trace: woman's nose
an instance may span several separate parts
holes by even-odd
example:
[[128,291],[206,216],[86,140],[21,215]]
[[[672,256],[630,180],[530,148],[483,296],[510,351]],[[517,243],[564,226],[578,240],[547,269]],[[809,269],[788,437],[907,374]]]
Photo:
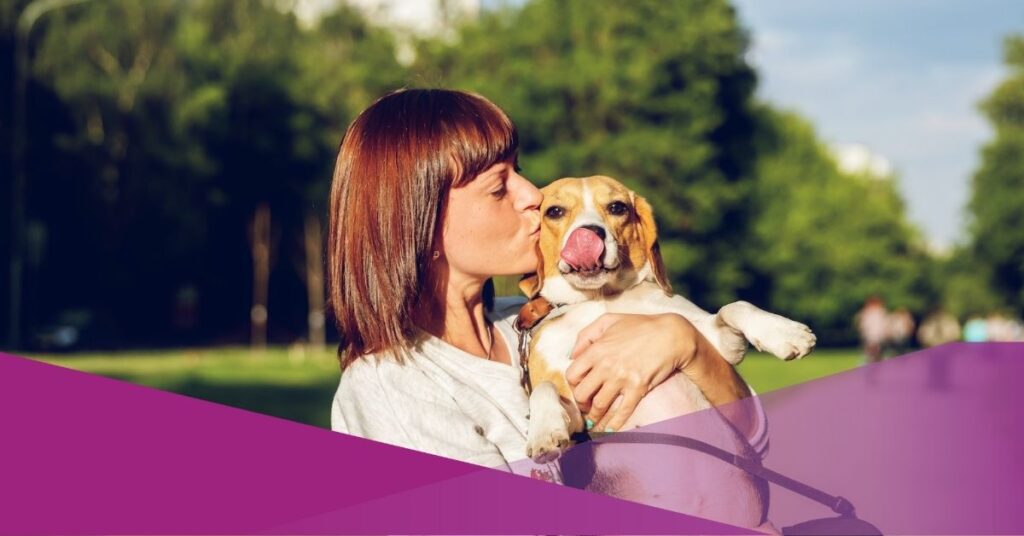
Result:
[[543,199],[543,195],[537,187],[524,177],[519,177],[522,184],[522,190],[519,196],[519,210],[538,210]]

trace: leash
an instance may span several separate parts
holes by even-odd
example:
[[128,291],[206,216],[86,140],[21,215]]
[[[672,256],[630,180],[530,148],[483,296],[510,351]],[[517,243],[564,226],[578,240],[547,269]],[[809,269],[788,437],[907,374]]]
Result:
[[529,337],[532,332],[532,327],[521,327],[521,322],[517,321],[513,326],[518,338],[518,349],[521,379],[521,385],[525,390],[528,395],[532,393],[532,386],[529,375],[528,364],[528,355]]
[[646,432],[600,432],[590,433],[584,432],[578,435],[589,437],[591,441],[596,440],[601,443],[646,444],[657,444],[681,447],[702,452],[739,468],[749,473],[824,505],[843,517],[856,517],[854,505],[844,497],[831,495],[818,489],[769,469],[761,465],[760,461],[741,456],[693,438],[664,433]]

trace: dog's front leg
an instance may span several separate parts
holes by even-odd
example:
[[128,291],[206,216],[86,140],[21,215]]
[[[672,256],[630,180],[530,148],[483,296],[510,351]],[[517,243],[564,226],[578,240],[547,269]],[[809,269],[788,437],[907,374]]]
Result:
[[738,301],[722,307],[716,315],[717,319],[727,327],[737,330],[759,350],[768,352],[784,360],[800,358],[808,354],[816,343],[816,337],[806,325],[763,310],[745,301]]
[[534,387],[530,397],[530,413],[526,451],[527,456],[539,463],[548,462],[558,458],[562,451],[570,446],[570,436],[572,432],[582,430],[583,424],[581,415],[574,403],[562,400],[555,385],[548,380]]

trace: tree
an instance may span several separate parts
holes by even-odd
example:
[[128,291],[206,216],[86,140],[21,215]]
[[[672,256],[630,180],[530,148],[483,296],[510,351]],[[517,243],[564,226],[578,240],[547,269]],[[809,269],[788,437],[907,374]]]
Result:
[[[246,340],[252,269],[246,233],[258,207],[265,203],[271,214],[271,250],[269,282],[270,335],[290,342],[307,324],[305,273],[293,270],[308,253],[304,238],[308,215],[323,216],[335,153],[345,126],[372,98],[399,85],[405,74],[395,59],[392,39],[385,31],[372,29],[357,13],[344,7],[307,29],[279,2],[268,0],[201,0],[197,2],[112,0],[82,4],[77,10],[54,14],[36,31],[35,78],[53,89],[67,115],[67,124],[39,129],[37,135],[60,141],[51,158],[61,165],[56,173],[32,173],[30,199],[55,240],[38,274],[51,298],[50,312],[80,304],[120,327],[119,344],[183,342],[168,326],[167,317],[183,287],[197,291],[200,312],[198,340],[225,336],[234,341]],[[273,262],[278,254],[287,262]]]
[[188,207],[193,206],[193,174],[184,173],[190,152],[170,127],[169,114],[176,96],[181,94],[180,59],[173,46],[173,35],[182,16],[177,3],[165,0],[144,4],[125,2],[93,2],[49,14],[38,26],[32,75],[56,94],[66,116],[29,135],[33,146],[40,148],[55,142],[52,174],[33,167],[29,173],[29,211],[46,224],[50,239],[36,285],[48,292],[42,302],[51,307],[48,317],[59,312],[56,308],[89,306],[98,322],[120,325],[122,334],[148,334],[165,309],[165,298],[171,291],[163,278],[152,278],[155,263],[171,274],[187,256],[185,245],[202,232],[202,221]]
[[966,319],[975,316],[986,316],[991,313],[1006,308],[1004,296],[992,284],[994,278],[989,266],[984,265],[972,254],[970,245],[960,245],[946,258],[938,263],[936,283],[941,286],[942,306],[951,313],[962,319]]
[[894,178],[843,174],[808,124],[794,114],[779,112],[764,106],[762,115],[752,243],[747,251],[762,283],[762,299],[778,311],[808,323],[828,342],[849,342],[852,337],[852,317],[867,297],[877,293],[892,307],[904,306],[921,313],[930,305],[931,280],[928,276],[929,260],[918,232],[907,222],[904,205],[895,187]]
[[1024,35],[1016,35],[1006,38],[1004,58],[1010,74],[981,104],[981,109],[995,130],[995,137],[982,149],[982,163],[972,180],[972,195],[968,205],[970,244],[967,249],[974,259],[970,271],[979,271],[983,276],[977,279],[979,293],[988,293],[987,285],[995,294],[995,303],[977,304],[995,308],[1006,307],[1018,315],[1024,314],[1024,201]]

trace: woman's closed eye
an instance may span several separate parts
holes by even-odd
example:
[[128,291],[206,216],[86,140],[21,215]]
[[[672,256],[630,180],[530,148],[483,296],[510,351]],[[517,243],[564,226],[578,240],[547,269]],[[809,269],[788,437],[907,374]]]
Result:
[[500,187],[496,190],[491,192],[492,196],[499,200],[503,199],[507,193],[506,183],[504,180],[500,183]]
[[509,177],[508,168],[504,166],[496,176],[497,184],[492,187],[490,194],[498,200],[504,199],[507,193],[508,193],[507,184]]

